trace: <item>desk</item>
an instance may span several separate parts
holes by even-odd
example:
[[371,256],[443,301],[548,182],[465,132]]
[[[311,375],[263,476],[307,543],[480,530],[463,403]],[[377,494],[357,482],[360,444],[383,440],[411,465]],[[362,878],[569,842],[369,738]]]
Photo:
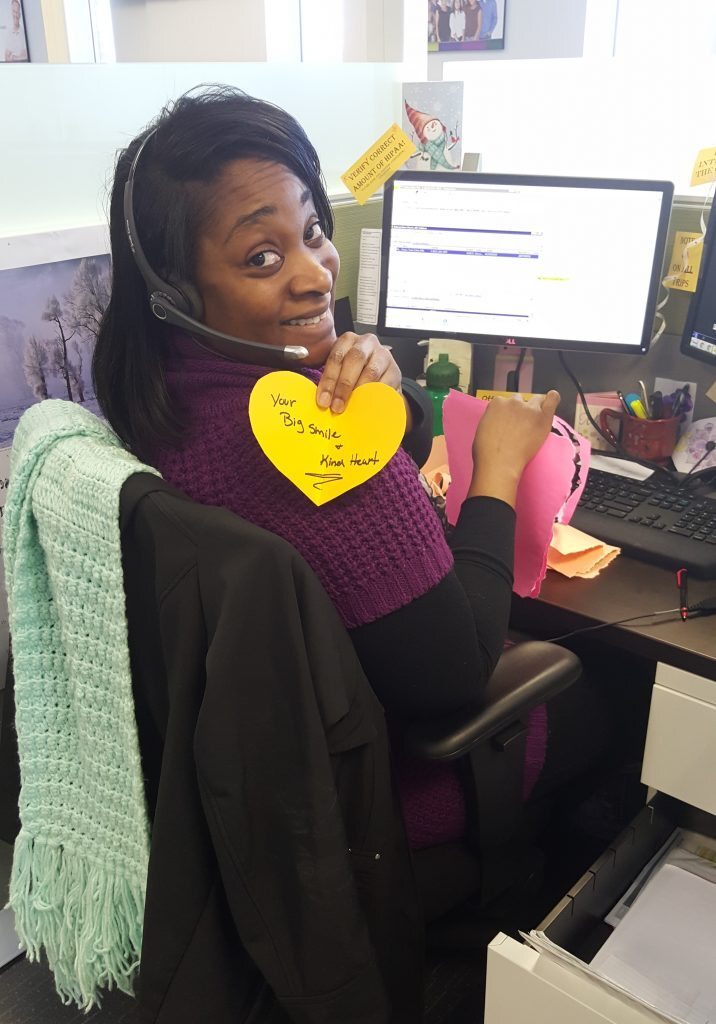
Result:
[[[679,619],[648,626],[615,626],[584,634],[613,648],[627,650],[657,665],[642,770],[643,783],[700,810],[716,815],[713,780],[716,769],[716,622],[711,616],[684,621]],[[665,1018],[609,989],[582,973],[500,933],[489,946],[485,1024],[657,1024]],[[549,571],[537,600],[514,598],[512,623],[515,628],[548,638],[581,627],[635,615],[646,611],[671,608],[678,604],[674,573],[621,555],[595,580],[571,580]],[[571,915],[571,902],[580,889],[596,884],[597,873],[593,870],[568,893],[556,909]],[[691,604],[716,592],[716,581],[693,581],[688,590]],[[612,844],[595,867],[613,864],[617,858]]]
[[[549,570],[538,599],[513,598],[512,626],[538,637],[548,638],[582,627],[625,618],[650,611],[672,608],[678,604],[678,593],[673,572],[621,555],[594,580],[569,579]],[[688,620],[662,621],[654,625],[628,625],[608,627],[584,635],[614,647],[626,649],[650,661],[668,664],[708,679],[716,680],[716,616],[707,616]],[[692,604],[716,593],[716,582],[689,579],[689,599]]]

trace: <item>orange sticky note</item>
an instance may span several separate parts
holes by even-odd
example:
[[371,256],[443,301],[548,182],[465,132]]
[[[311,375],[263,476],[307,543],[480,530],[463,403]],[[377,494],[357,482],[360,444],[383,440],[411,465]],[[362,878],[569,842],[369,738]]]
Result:
[[416,146],[397,124],[393,124],[340,178],[360,205],[365,203],[376,190],[416,152]]

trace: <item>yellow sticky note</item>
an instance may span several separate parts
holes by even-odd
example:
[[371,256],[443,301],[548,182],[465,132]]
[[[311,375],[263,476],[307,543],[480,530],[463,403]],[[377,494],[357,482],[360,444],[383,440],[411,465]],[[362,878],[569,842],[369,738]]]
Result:
[[710,147],[701,150],[697,155],[692,172],[690,185],[693,186],[708,183],[716,180],[716,147]]
[[344,413],[337,415],[316,405],[316,384],[300,374],[289,371],[277,371],[260,378],[252,390],[249,403],[249,417],[253,432],[263,452],[276,468],[316,505],[320,506],[370,479],[388,463],[397,450],[405,433],[406,415],[403,399],[395,390],[382,383],[368,383],[357,388],[350,397]]
[[362,204],[396,171],[417,151],[415,145],[397,124],[393,124],[340,178],[358,202]]
[[516,396],[521,398],[526,402],[534,397],[533,393],[522,393],[485,389],[477,389],[474,396],[479,399],[488,400],[488,401],[495,397],[503,397],[507,398]]
[[674,243],[668,272],[663,283],[666,288],[694,292],[696,288],[703,247],[703,238],[699,232],[690,232],[678,231],[675,235]]

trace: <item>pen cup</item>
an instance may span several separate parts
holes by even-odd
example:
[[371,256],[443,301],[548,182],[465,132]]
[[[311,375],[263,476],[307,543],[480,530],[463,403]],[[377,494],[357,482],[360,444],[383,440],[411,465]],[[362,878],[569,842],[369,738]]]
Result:
[[666,462],[670,457],[674,450],[678,436],[680,417],[664,419],[640,419],[624,412],[610,409],[601,409],[599,419],[600,427],[627,455],[653,462]]

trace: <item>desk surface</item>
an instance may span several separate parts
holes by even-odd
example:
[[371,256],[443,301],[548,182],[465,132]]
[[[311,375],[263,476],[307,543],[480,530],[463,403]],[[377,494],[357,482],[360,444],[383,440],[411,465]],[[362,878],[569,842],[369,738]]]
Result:
[[[581,627],[625,618],[643,613],[677,607],[678,595],[674,573],[624,556],[620,556],[594,580],[569,579],[549,570],[538,600],[514,598],[512,621],[514,627],[548,638]],[[716,681],[716,615],[684,621],[678,619],[647,625],[640,624],[606,627],[585,635],[628,650],[651,660],[663,662]],[[689,600],[691,604],[716,593],[716,581],[689,580]]]

